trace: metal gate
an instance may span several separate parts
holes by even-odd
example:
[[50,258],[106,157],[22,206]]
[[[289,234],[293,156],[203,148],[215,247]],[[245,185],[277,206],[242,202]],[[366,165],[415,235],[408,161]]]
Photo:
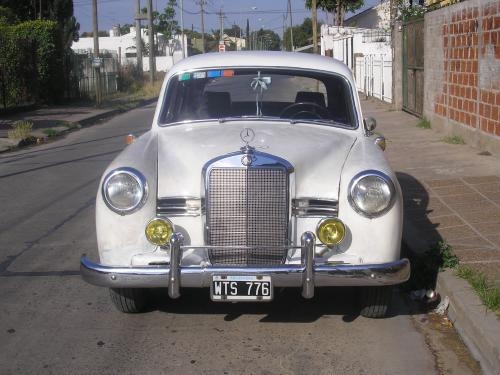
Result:
[[410,21],[403,24],[403,109],[420,117],[423,115],[424,78],[424,18],[416,20]]

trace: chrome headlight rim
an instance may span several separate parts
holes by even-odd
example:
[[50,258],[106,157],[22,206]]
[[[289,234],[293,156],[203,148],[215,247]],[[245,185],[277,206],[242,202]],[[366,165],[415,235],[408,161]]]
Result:
[[[393,207],[395,200],[396,193],[396,189],[394,184],[391,178],[386,174],[380,171],[376,170],[367,170],[361,172],[354,176],[349,185],[348,190],[348,200],[352,208],[358,213],[363,216],[371,219],[372,218],[380,217],[386,213]],[[354,190],[359,182],[366,177],[375,177],[379,178],[385,182],[388,187],[390,194],[390,198],[389,202],[385,208],[379,211],[373,213],[367,212],[361,209],[354,200],[353,195]]]
[[[133,168],[127,167],[120,167],[109,172],[104,179],[101,187],[102,191],[102,196],[105,203],[108,208],[114,212],[123,215],[127,215],[135,212],[139,210],[145,203],[148,197],[149,189],[147,181],[144,175],[137,170]],[[120,174],[126,174],[133,178],[137,182],[140,187],[141,192],[142,196],[138,203],[126,209],[115,206],[112,202],[109,196],[107,189],[108,184],[111,179]]]

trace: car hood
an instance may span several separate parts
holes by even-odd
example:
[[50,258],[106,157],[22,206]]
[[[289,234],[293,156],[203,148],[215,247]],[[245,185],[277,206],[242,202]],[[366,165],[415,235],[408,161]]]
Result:
[[292,189],[295,197],[322,198],[338,199],[338,192],[342,168],[351,148],[356,140],[357,133],[353,130],[301,123],[297,124],[261,121],[256,122],[240,121],[226,121],[228,122],[183,124],[157,129],[158,143],[158,197],[202,197],[202,170],[206,163],[215,158],[238,151],[247,144],[242,140],[241,132],[246,128],[251,128],[256,136],[248,143],[258,151],[277,156],[290,162],[294,168]]

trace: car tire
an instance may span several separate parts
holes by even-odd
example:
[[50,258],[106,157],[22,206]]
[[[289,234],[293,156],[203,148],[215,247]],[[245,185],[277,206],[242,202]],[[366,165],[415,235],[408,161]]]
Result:
[[144,311],[146,307],[146,297],[144,289],[136,288],[109,288],[111,299],[114,305],[120,312],[127,313],[139,313]]
[[392,286],[376,286],[374,287],[366,287],[361,290],[360,303],[361,301],[361,308],[360,315],[369,318],[382,318],[386,316],[388,308],[392,299]]

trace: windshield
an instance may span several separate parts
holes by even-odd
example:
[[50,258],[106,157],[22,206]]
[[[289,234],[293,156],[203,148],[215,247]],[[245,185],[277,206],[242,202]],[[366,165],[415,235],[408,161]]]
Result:
[[298,120],[317,121],[354,127],[355,119],[350,88],[346,80],[341,76],[301,70],[257,69],[212,69],[178,74],[170,79],[160,115],[160,124],[168,124],[177,122],[245,117],[270,117],[288,120]]

